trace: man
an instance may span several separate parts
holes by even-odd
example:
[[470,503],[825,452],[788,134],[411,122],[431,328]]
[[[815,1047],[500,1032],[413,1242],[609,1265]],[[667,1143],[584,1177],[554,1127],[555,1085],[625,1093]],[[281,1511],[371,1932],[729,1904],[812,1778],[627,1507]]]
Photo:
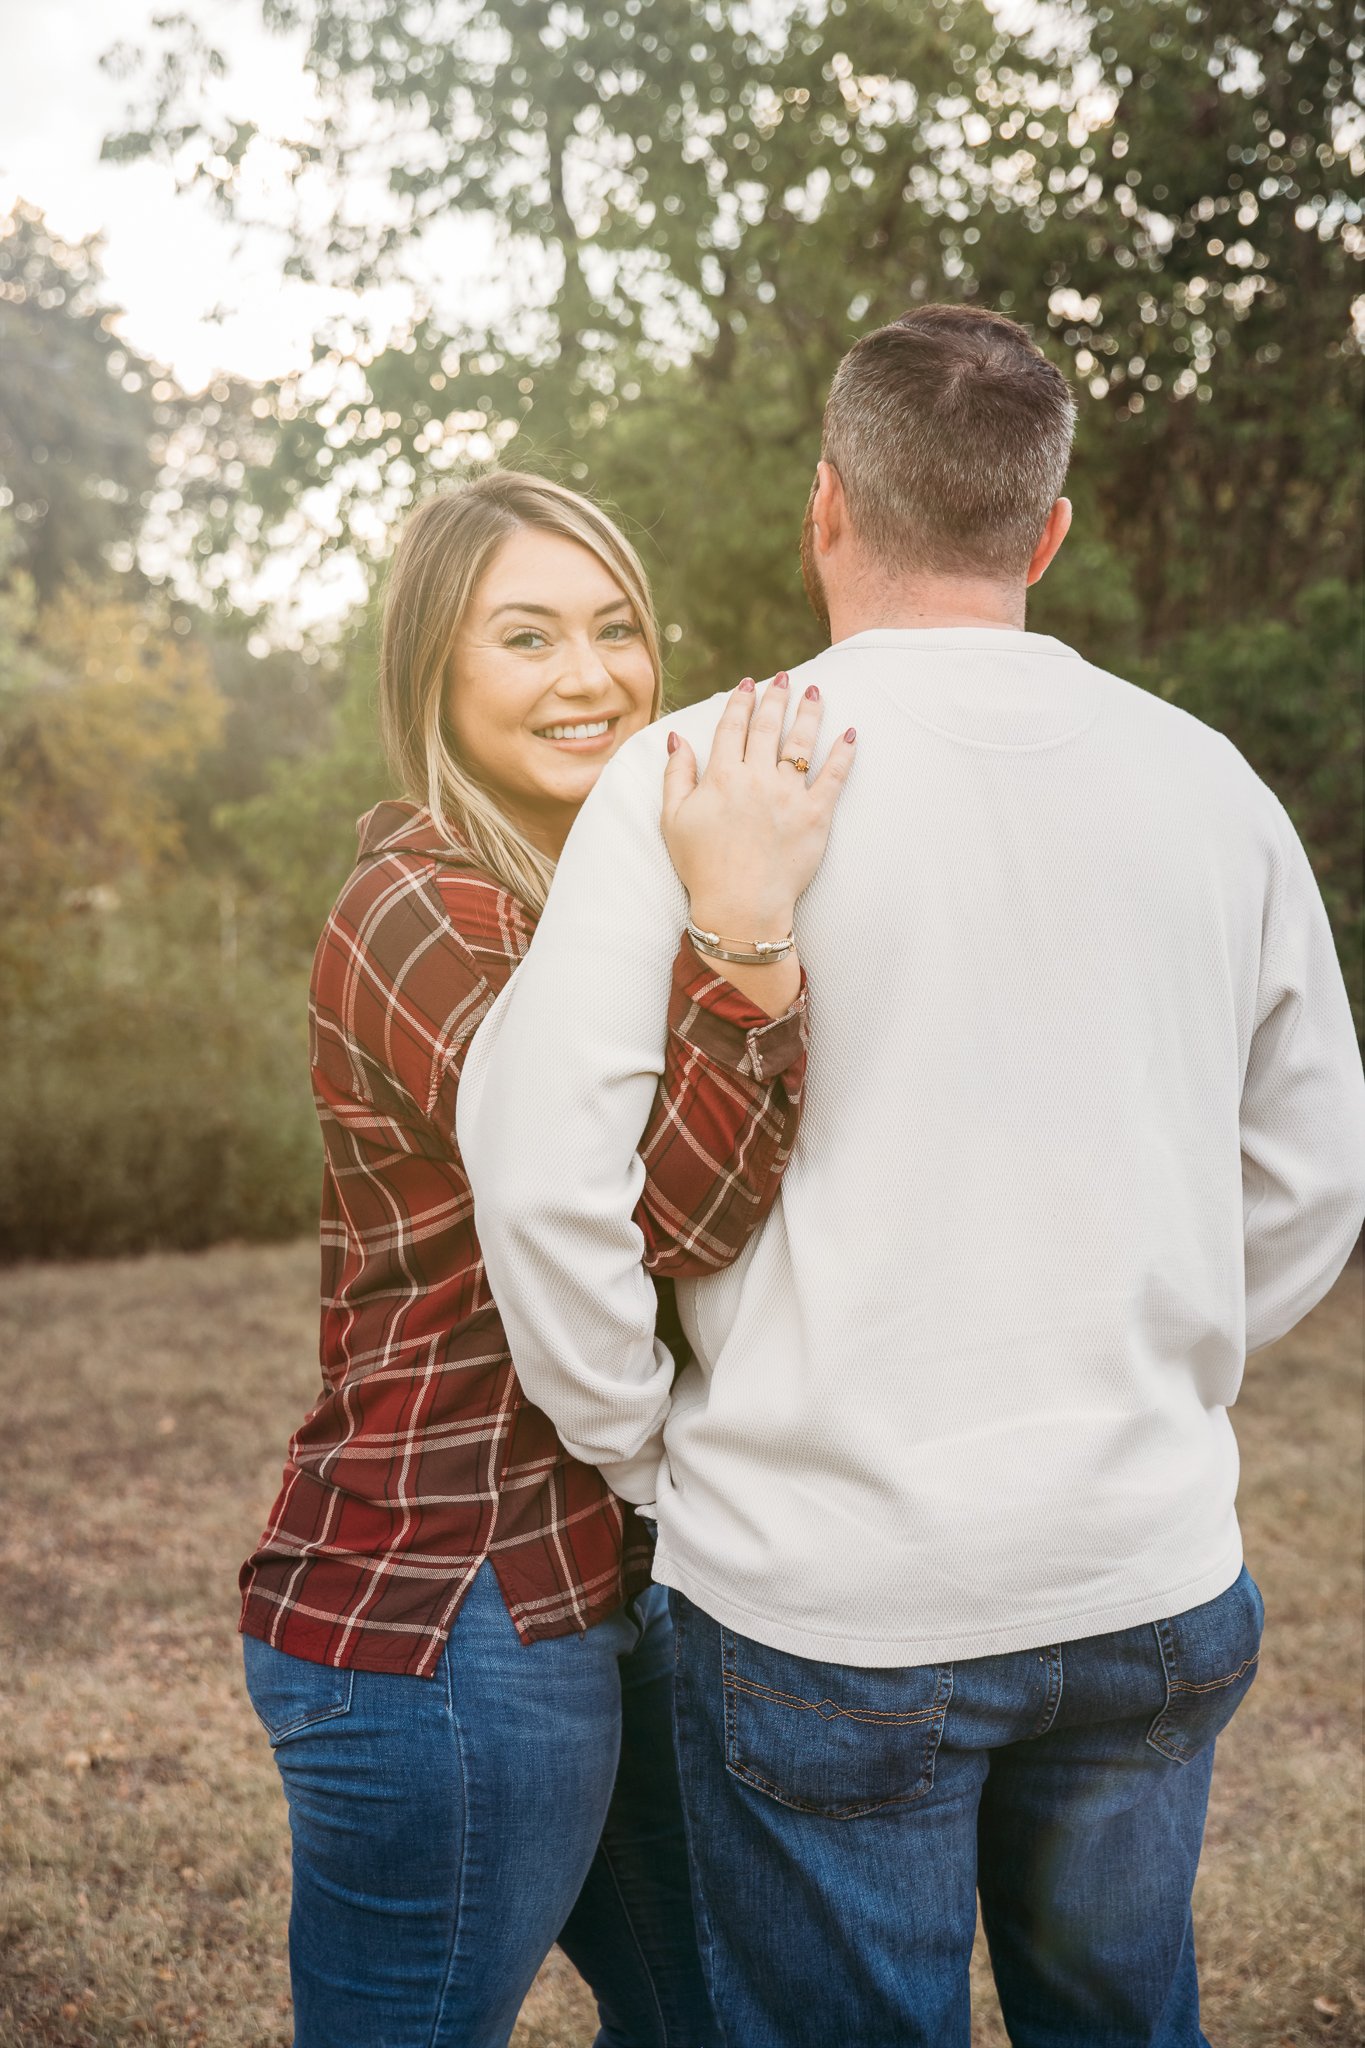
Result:
[[641,1170],[633,1153],[662,1063],[669,971],[685,905],[659,836],[660,801],[704,821],[753,700],[711,700],[635,738],[608,770],[572,832],[534,948],[466,1067],[459,1125],[489,1271],[526,1392],[624,1497],[658,1506],[657,1576],[675,1591],[677,1729],[708,1979],[725,2039],[744,2048],[967,2048],[968,1970],[978,1890],[1005,2019],[1017,2048],[1195,2048],[1201,2041],[1190,1907],[1215,1739],[1253,1680],[1261,1601],[1241,1562],[1231,1407],[1247,1352],[1276,1340],[1319,1301],[1346,1260],[1365,1210],[1365,1091],[1329,928],[1307,861],[1284,811],[1224,738],[1024,626],[1025,596],[1064,540],[1072,404],[1064,381],[1015,324],[987,312],[934,306],[860,340],[835,375],[802,549],[807,582],[833,645],[791,678],[791,696],[817,684],[830,733],[857,726],[857,757],[821,869],[798,905],[775,901],[766,932],[735,931],[717,873],[691,912],[726,952],[794,933],[810,981],[810,1064],[803,1126],[776,1208],[736,1267],[678,1291],[693,1358],[673,1386],[630,1216]]

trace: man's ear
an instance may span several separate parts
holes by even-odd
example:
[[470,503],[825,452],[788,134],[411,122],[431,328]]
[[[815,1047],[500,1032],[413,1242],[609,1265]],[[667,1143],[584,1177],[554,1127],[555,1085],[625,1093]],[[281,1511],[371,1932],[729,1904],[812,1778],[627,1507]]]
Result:
[[1067,498],[1059,498],[1054,504],[1030,563],[1025,584],[1030,587],[1040,580],[1062,545],[1072,522],[1072,506]]
[[832,464],[822,459],[818,464],[811,502],[811,515],[815,528],[815,542],[817,553],[827,555],[847,530],[847,508],[841,478]]

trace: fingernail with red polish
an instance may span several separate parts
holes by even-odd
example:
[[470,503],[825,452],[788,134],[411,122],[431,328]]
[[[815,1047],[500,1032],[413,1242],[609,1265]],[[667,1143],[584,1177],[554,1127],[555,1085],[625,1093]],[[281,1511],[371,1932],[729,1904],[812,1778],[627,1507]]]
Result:
[[750,692],[754,691],[755,687],[754,679],[746,677],[739,686],[740,691]]
[[789,680],[787,672],[778,672],[773,679],[773,687],[786,688]]
[[807,700],[813,701],[818,700],[820,693],[817,685],[811,684],[804,693]]
[[856,729],[851,727],[846,732],[844,737],[847,742],[851,743],[855,741],[857,736]]
[[680,742],[679,737],[676,731],[670,731],[667,740],[667,751],[670,756],[676,751]]

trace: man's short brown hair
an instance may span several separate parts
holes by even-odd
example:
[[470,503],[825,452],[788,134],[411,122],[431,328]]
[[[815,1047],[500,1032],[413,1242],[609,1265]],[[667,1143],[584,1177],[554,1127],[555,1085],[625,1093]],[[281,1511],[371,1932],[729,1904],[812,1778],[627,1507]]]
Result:
[[1075,405],[1066,380],[1017,323],[983,308],[932,305],[910,312],[857,342],[837,370],[824,413],[822,453],[841,479],[853,528],[864,548],[893,570],[1012,578],[1024,575],[1065,479],[1075,421]]

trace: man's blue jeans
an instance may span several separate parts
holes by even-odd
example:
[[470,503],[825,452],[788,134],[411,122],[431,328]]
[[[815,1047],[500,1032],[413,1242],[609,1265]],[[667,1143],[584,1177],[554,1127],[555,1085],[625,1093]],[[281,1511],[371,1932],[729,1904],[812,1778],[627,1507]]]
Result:
[[597,2048],[713,2048],[716,2040],[697,1954],[671,1734],[672,1642],[665,1598],[655,1587],[585,1634],[521,1644],[490,1567],[485,1564],[471,1586],[434,1679],[336,1669],[295,1658],[251,1637],[243,1639],[248,1691],[271,1740],[288,1801],[293,1847],[293,1901],[289,1934],[297,2048],[504,2048],[537,1968],[557,1938],[597,1994],[602,2023]]
[[825,1664],[769,1649],[721,1626],[681,1595],[672,1595],[677,1649],[676,1730],[703,1959],[724,2042],[741,2048],[969,2048],[969,1971],[978,1893],[1004,2018],[1014,2048],[1201,2048],[1191,1906],[1216,1739],[1254,1679],[1262,1622],[1261,1596],[1245,1570],[1226,1594],[1183,1615],[1110,1635],[941,1666],[873,1670]]

